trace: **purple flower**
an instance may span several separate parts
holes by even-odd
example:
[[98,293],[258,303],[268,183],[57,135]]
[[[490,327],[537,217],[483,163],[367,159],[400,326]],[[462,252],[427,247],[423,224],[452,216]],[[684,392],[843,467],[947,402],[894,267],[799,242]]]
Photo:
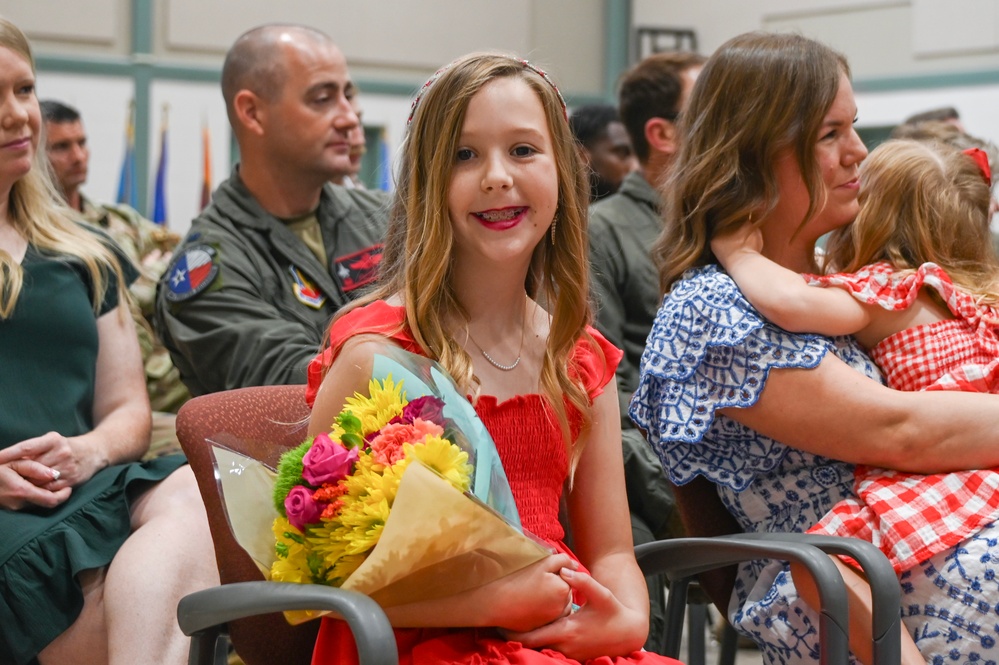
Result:
[[437,397],[431,395],[427,395],[416,398],[408,403],[403,409],[402,418],[406,423],[413,423],[417,418],[434,423],[441,427],[445,427],[445,420],[443,416],[443,410],[445,403]]
[[357,448],[348,449],[341,444],[331,440],[325,433],[316,436],[312,445],[303,458],[303,478],[312,485],[319,486],[325,483],[335,483],[349,474],[359,455]]
[[319,523],[321,512],[319,505],[313,498],[313,492],[301,485],[296,485],[286,497],[284,503],[287,518],[294,527],[303,532],[308,525]]

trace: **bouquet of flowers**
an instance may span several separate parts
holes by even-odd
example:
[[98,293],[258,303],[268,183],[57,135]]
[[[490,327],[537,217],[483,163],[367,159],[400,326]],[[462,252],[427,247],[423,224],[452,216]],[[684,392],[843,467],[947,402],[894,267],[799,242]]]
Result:
[[[550,550],[521,531],[514,502],[492,439],[454,383],[435,362],[388,346],[384,355],[376,356],[367,396],[358,393],[349,399],[329,432],[312,437],[282,455],[276,473],[247,473],[255,462],[217,445],[213,449],[233,533],[270,580],[336,586],[366,593],[385,606],[450,595],[489,582],[543,558]],[[265,511],[246,484],[251,477],[264,477],[271,487],[272,504]],[[262,537],[261,512],[270,515],[269,539]],[[285,613],[293,623],[308,619],[317,613]]]

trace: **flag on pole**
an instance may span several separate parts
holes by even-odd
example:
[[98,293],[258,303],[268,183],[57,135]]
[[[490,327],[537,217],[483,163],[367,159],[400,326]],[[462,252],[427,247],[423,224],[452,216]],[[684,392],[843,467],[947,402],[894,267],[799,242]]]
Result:
[[137,204],[136,171],[134,148],[135,122],[135,103],[134,99],[130,101],[126,127],[126,141],[125,152],[120,172],[117,197],[117,202],[126,204],[134,208]]
[[203,174],[201,195],[200,202],[200,209],[203,210],[210,204],[212,187],[211,176],[210,133],[207,121],[203,120],[202,134],[203,168]]
[[162,111],[160,154],[155,183],[155,195],[152,216],[152,222],[163,226],[167,226],[166,199],[166,183],[167,151],[168,105],[164,103]]
[[392,167],[389,147],[386,130],[383,126],[380,133],[378,146],[379,152],[379,189],[388,192],[392,191]]

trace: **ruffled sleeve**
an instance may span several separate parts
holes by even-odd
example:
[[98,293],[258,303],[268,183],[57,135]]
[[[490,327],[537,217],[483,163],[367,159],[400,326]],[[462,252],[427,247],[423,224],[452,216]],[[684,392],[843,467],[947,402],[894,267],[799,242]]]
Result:
[[787,447],[723,416],[716,417],[716,410],[726,408],[747,408],[757,403],[772,368],[814,368],[835,345],[833,340],[816,335],[792,334],[765,321],[746,300],[729,276],[713,265],[688,271],[666,297],[653,325],[641,363],[640,383],[630,406],[630,417],[642,428],[674,483],[685,484],[699,475],[742,492],[758,474],[772,471],[786,455]]
[[973,296],[955,286],[951,279],[944,269],[932,262],[924,263],[914,270],[895,271],[888,263],[880,262],[865,267],[856,273],[837,273],[821,276],[811,275],[806,277],[811,286],[834,286],[849,291],[858,301],[871,305],[877,305],[889,311],[901,311],[911,307],[924,286],[934,290],[946,304],[951,313],[957,318],[966,320],[974,328],[995,326],[995,308],[978,304]]
[[353,310],[335,320],[330,328],[328,344],[308,365],[307,372],[306,402],[312,408],[327,367],[331,366],[343,344],[352,337],[362,334],[379,334],[391,339],[407,351],[422,355],[422,351],[405,325],[405,309],[380,300]]
[[578,340],[574,349],[570,365],[570,376],[580,379],[583,386],[591,400],[602,394],[605,386],[614,379],[617,367],[623,356],[623,352],[611,343],[600,333],[594,328],[587,326],[586,331],[592,340],[592,342],[584,336]]

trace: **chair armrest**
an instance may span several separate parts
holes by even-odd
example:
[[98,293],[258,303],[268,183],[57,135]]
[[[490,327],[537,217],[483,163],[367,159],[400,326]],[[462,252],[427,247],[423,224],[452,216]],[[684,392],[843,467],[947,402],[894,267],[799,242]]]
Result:
[[901,656],[901,604],[899,580],[891,564],[885,555],[871,543],[858,539],[797,533],[743,533],[731,537],[736,539],[771,542],[803,542],[818,548],[829,554],[850,556],[861,566],[872,592],[872,626],[874,662],[879,664],[899,663]]
[[763,559],[778,559],[798,562],[808,570],[816,584],[820,596],[819,625],[821,640],[820,662],[829,665],[848,662],[849,649],[847,636],[848,620],[847,596],[844,583],[835,565],[821,549],[803,542],[760,540],[725,536],[709,538],[684,538],[660,541],[640,545],[635,548],[636,559],[645,575],[665,573],[671,582],[682,579],[684,591],[688,579],[702,572],[748,560]]
[[216,628],[233,620],[256,615],[291,610],[329,610],[347,622],[356,641],[360,665],[398,665],[398,656],[393,630],[384,612],[378,604],[370,598],[357,592],[319,585],[266,582],[243,582],[223,585],[192,593],[181,599],[178,606],[178,622],[183,633],[189,636]]

